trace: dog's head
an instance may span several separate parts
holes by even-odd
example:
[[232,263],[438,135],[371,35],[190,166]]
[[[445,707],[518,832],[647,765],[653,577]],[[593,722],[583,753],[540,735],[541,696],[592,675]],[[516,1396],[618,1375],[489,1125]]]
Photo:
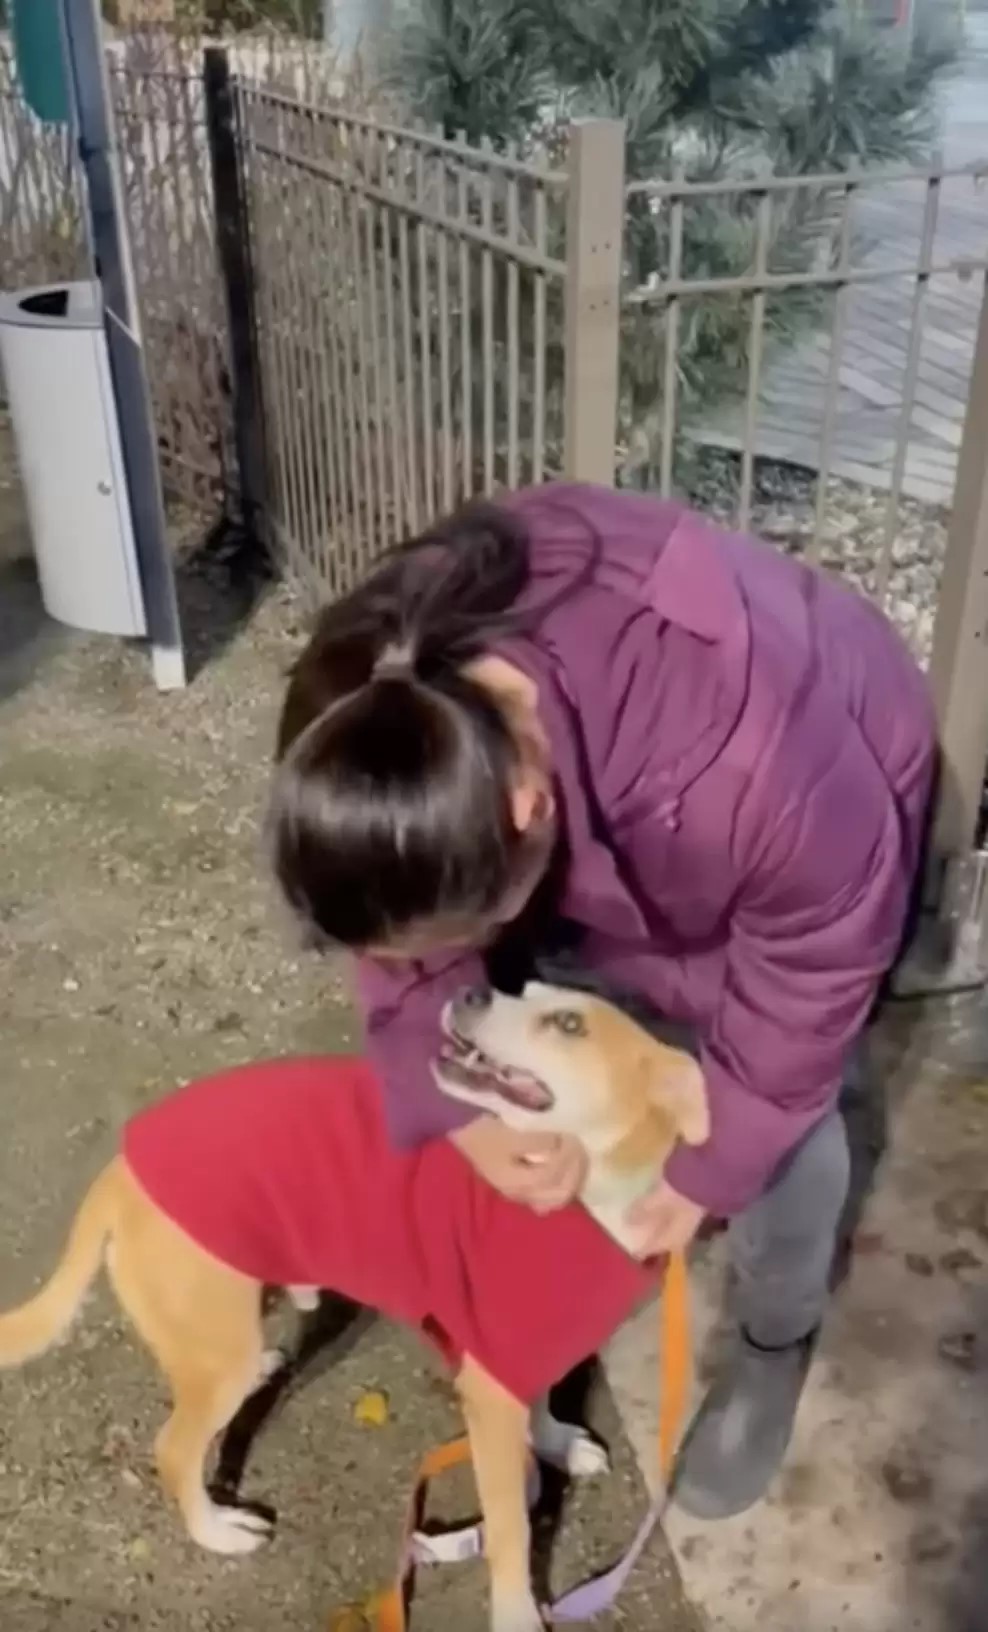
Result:
[[653,1154],[663,1159],[679,1139],[698,1145],[709,1137],[709,1119],[702,1073],[691,1056],[658,1042],[622,1011],[594,995],[531,983],[519,999],[485,991],[466,991],[448,1005],[443,1017],[444,1043],[433,1069],[439,1086],[447,1093],[495,1115],[516,1129],[572,1133],[598,1152],[614,1147],[647,1122]]

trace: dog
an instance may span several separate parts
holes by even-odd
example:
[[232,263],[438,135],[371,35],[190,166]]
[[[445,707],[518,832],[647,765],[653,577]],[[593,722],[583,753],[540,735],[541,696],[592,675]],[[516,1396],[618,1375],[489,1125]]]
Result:
[[629,1212],[653,1186],[677,1140],[699,1146],[709,1138],[709,1114],[702,1074],[692,1056],[656,1041],[619,1009],[597,997],[530,982],[519,999],[477,987],[448,1005],[441,1019],[446,1041],[432,1070],[439,1087],[449,1095],[496,1116],[516,1130],[576,1134],[587,1152],[590,1167],[579,1199],[615,1242],[634,1254],[641,1242]]
[[599,1346],[655,1286],[654,1273],[613,1245],[634,1246],[624,1212],[656,1177],[678,1138],[701,1141],[707,1128],[702,1079],[692,1059],[665,1047],[600,999],[539,986],[514,999],[468,993],[449,1007],[434,1072],[441,1088],[518,1126],[562,1128],[584,1139],[590,1158],[584,1202],[543,1220],[504,1199],[480,1179],[447,1139],[408,1153],[391,1148],[376,1080],[365,1061],[347,1058],[263,1062],[195,1082],[139,1114],[124,1129],[120,1152],[93,1182],[76,1215],[63,1256],[50,1279],[30,1301],[0,1317],[0,1366],[15,1366],[43,1352],[66,1332],[102,1263],[120,1303],[168,1379],[174,1409],[155,1441],[158,1472],[194,1540],[221,1553],[251,1553],[270,1531],[270,1521],[251,1508],[217,1503],[207,1492],[203,1470],[212,1442],[282,1357],[265,1350],[261,1314],[264,1285],[289,1287],[304,1304],[324,1286],[425,1331],[453,1365],[469,1436],[485,1529],[493,1632],[535,1632],[542,1624],[530,1583],[526,1469],[529,1450],[574,1475],[599,1472],[607,1454],[581,1429],[555,1421],[546,1404],[549,1386]]

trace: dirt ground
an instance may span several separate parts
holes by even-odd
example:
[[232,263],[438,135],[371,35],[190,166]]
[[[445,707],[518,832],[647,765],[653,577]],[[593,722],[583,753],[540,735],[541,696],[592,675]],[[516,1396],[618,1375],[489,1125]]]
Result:
[[[198,674],[187,693],[158,697],[142,652],[121,642],[73,637],[46,622],[40,612],[8,443],[0,426],[0,1022],[3,1038],[3,1138],[0,1142],[0,1305],[23,1298],[50,1266],[83,1185],[107,1157],[125,1116],[177,1082],[225,1064],[276,1053],[348,1048],[355,1039],[342,981],[326,964],[299,959],[276,915],[258,856],[258,821],[279,687],[301,627],[297,610],[283,588],[257,585],[243,560],[216,558],[187,577],[184,596]],[[377,1321],[326,1347],[252,1446],[243,1489],[279,1510],[279,1528],[271,1549],[247,1562],[215,1560],[188,1543],[158,1493],[150,1462],[150,1442],[166,1407],[160,1382],[101,1288],[71,1340],[48,1358],[0,1379],[0,1623],[6,1632],[259,1631],[277,1627],[328,1628],[331,1611],[387,1581],[415,1457],[458,1426],[447,1387],[415,1340]],[[617,1467],[608,1479],[567,1501],[551,1573],[559,1586],[610,1560],[638,1518],[644,1490],[604,1389],[595,1391],[590,1416],[610,1440]],[[640,1567],[619,1613],[600,1625],[681,1632],[695,1625],[661,1545]],[[436,1573],[422,1586],[415,1626],[481,1632],[482,1571],[471,1566]],[[391,1415],[381,1428],[360,1427],[353,1407],[369,1387],[386,1392]],[[470,1493],[454,1489],[447,1500],[460,1514],[469,1511]]]

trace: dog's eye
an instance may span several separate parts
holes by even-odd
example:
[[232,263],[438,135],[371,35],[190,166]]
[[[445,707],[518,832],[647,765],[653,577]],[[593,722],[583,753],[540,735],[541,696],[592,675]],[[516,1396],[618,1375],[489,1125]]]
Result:
[[552,1013],[546,1017],[546,1023],[564,1035],[570,1037],[583,1037],[587,1035],[587,1027],[583,1016],[579,1011],[571,1010],[560,1010]]

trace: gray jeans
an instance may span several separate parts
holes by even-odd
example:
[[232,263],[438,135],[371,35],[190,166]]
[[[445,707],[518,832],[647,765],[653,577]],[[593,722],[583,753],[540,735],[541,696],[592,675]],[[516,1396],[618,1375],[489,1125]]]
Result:
[[731,1313],[756,1344],[777,1348],[805,1337],[820,1324],[827,1301],[840,1224],[848,1194],[851,1168],[848,1141],[843,1115],[835,1109],[790,1153],[762,1195],[732,1220],[727,1234],[734,1279]]
[[[731,1315],[755,1343],[765,1347],[780,1347],[804,1338],[819,1325],[827,1303],[840,1226],[848,1196],[850,1181],[850,1153],[844,1118],[836,1107],[787,1155],[764,1192],[729,1224],[728,1241],[733,1278]],[[539,959],[538,977],[550,983],[592,990],[617,1003],[666,1042],[696,1053],[695,1039],[689,1031],[646,1012],[626,994],[607,989],[568,956]]]

